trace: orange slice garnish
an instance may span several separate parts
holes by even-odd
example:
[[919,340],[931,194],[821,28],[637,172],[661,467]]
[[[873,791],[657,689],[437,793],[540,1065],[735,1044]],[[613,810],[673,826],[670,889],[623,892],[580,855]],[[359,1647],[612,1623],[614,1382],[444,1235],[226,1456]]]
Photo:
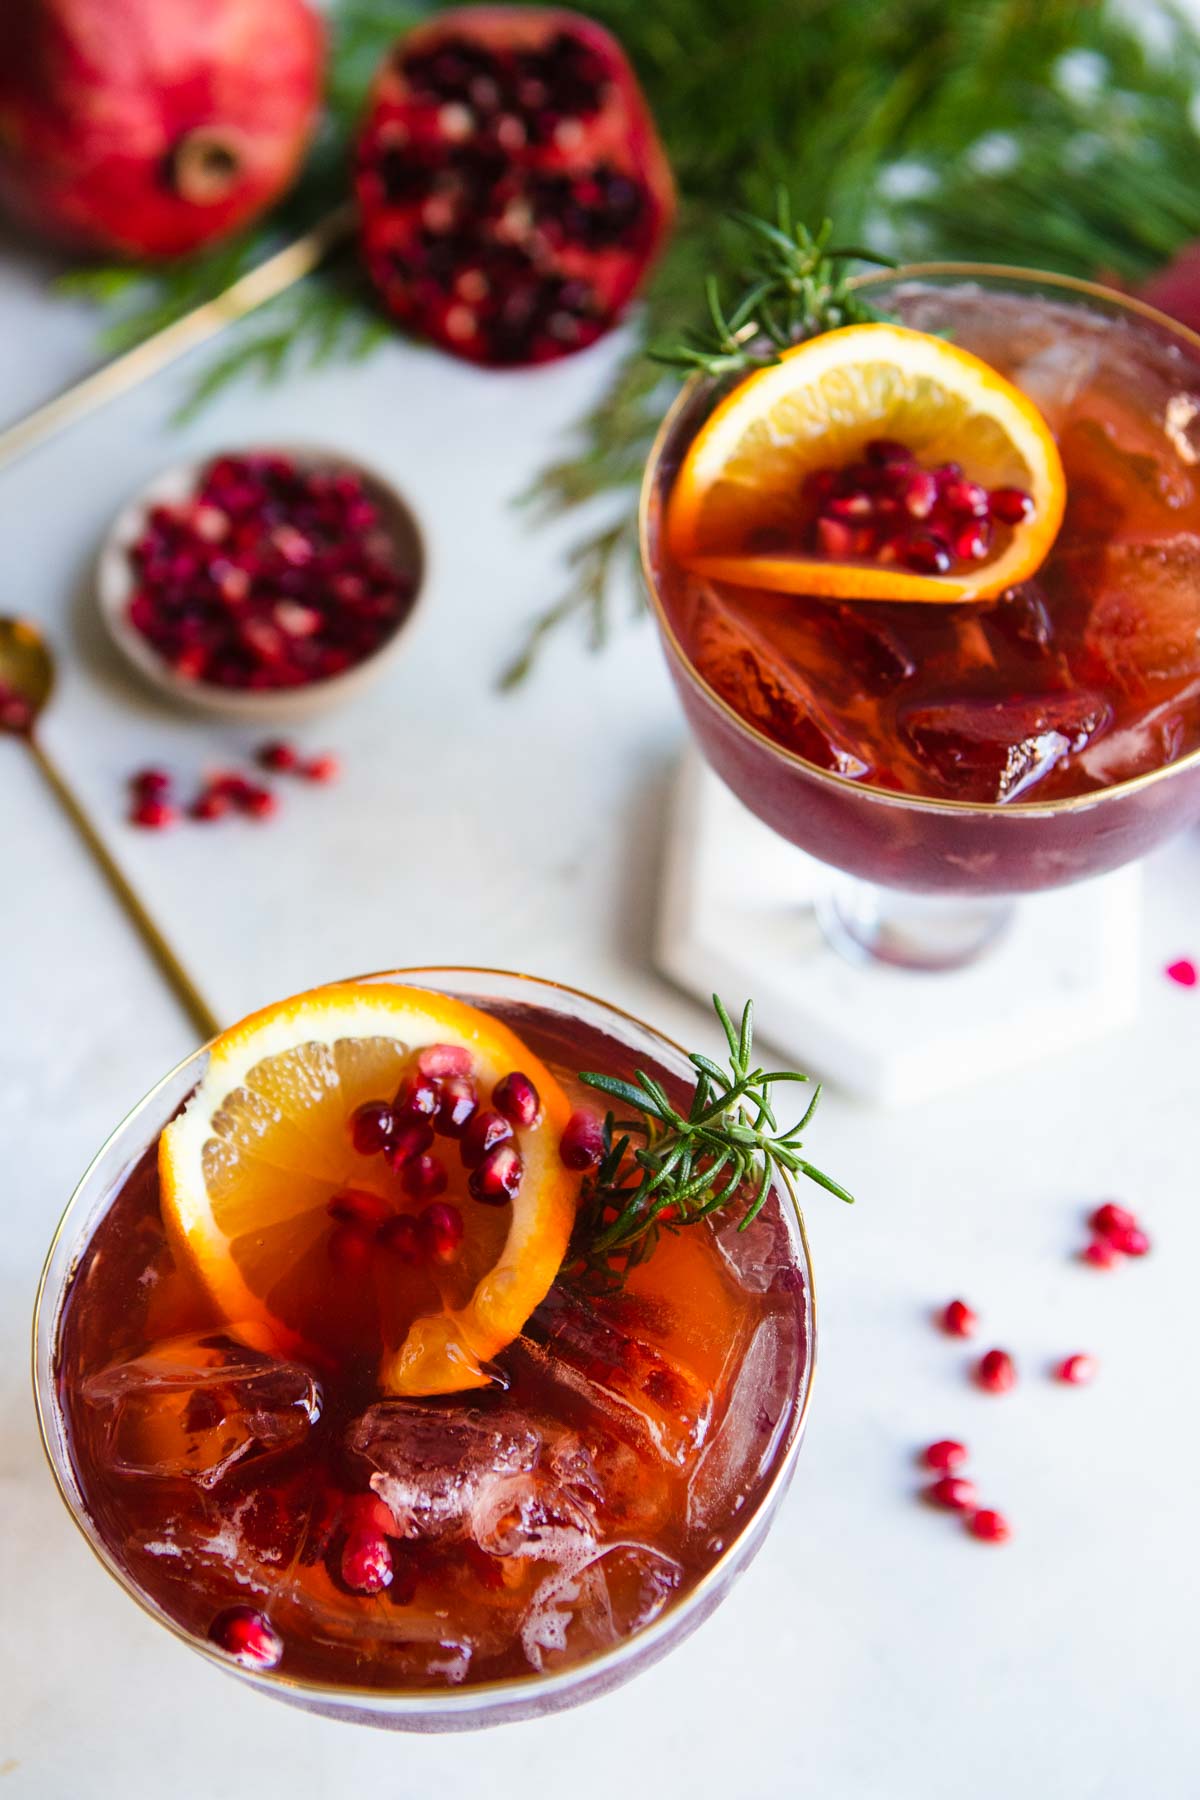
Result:
[[[345,1360],[380,1352],[379,1383],[385,1393],[421,1396],[486,1385],[483,1364],[512,1341],[553,1283],[570,1237],[581,1179],[564,1168],[557,1150],[571,1107],[557,1080],[514,1032],[490,1015],[440,993],[396,984],[345,983],[319,988],[255,1013],[213,1042],[205,1076],[183,1112],[162,1134],[159,1159],[163,1219],[176,1254],[192,1267],[229,1326],[291,1352]],[[387,1156],[356,1151],[348,1123],[360,1104],[391,1097],[422,1049],[436,1044],[464,1049],[471,1057],[471,1077],[484,1107],[500,1078],[519,1069],[536,1087],[542,1108],[535,1125],[514,1127],[523,1173],[514,1198],[497,1207],[472,1198],[454,1138],[433,1140],[450,1185],[439,1199],[458,1208],[465,1228],[452,1260],[407,1261],[390,1252],[378,1232],[353,1267],[332,1255],[339,1194],[377,1205],[380,1219],[421,1210]]]
[[[1055,440],[1036,405],[984,361],[939,338],[885,322],[836,329],[783,352],[779,362],[748,377],[719,404],[691,442],[668,500],[667,535],[671,553],[682,566],[710,578],[744,586],[841,599],[953,602],[994,596],[1036,572],[1056,537],[1065,507],[1066,481]],[[870,439],[902,441],[922,466],[957,462],[970,479],[988,488],[1018,487],[1033,497],[1033,517],[1011,529],[990,559],[945,575],[916,574],[890,563],[844,562],[803,553],[747,554],[745,546],[757,536],[795,537],[803,482],[815,470],[854,463]]]

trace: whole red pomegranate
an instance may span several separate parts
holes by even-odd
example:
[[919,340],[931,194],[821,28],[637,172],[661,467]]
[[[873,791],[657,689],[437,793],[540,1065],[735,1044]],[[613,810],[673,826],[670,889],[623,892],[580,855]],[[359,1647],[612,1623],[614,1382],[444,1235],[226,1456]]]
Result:
[[0,0],[0,198],[22,220],[76,245],[142,258],[166,258],[190,251],[237,228],[269,204],[293,178],[314,123],[320,98],[324,42],[321,24],[306,0]]
[[647,105],[624,53],[608,31],[568,10],[513,6],[452,10],[413,31],[393,49],[378,76],[358,145],[356,175],[366,267],[387,308],[408,326],[462,357],[492,366],[545,362],[582,348],[612,326],[640,283],[663,239],[673,211],[673,181]]
[[1138,290],[1140,297],[1196,331],[1200,331],[1200,243],[1193,242],[1181,249],[1170,263],[1151,278]]

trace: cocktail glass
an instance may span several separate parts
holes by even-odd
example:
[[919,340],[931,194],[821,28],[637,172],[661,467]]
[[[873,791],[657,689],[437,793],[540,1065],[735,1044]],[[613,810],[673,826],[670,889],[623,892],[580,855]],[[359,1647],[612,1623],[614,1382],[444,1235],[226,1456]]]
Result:
[[[817,908],[826,936],[850,960],[875,960],[916,970],[952,969],[976,959],[1005,930],[1017,897],[1103,874],[1139,858],[1200,814],[1200,747],[1091,791],[1039,802],[1036,796],[985,803],[896,791],[822,767],[768,736],[712,685],[690,657],[672,607],[671,583],[680,577],[665,548],[664,506],[688,445],[728,385],[692,377],[663,421],[646,470],[641,499],[641,547],[644,576],[671,675],[693,735],[711,767],[750,811],[782,837],[830,867],[829,882]],[[1189,466],[1200,463],[1200,337],[1151,308],[1089,282],[987,265],[925,264],[859,281],[880,310],[906,321],[905,297],[920,294],[920,329],[954,333],[952,309],[939,321],[938,296],[953,297],[967,285],[981,296],[1024,297],[1032,309],[1044,303],[1070,308],[1083,324],[1110,319],[1142,335],[1161,365],[1178,366],[1178,394],[1155,422],[1187,480]],[[1063,403],[1052,355],[1038,369],[1050,408]],[[1193,710],[1200,708],[1200,659],[1188,697]],[[1200,554],[1194,576],[1196,625],[1200,632]],[[1132,466],[1128,477],[1130,506],[1140,505]],[[868,617],[873,603],[848,601]]]
[[[794,1374],[773,1437],[773,1459],[755,1497],[729,1521],[719,1553],[701,1578],[652,1622],[612,1647],[559,1672],[463,1687],[404,1691],[320,1682],[235,1665],[204,1637],[188,1630],[135,1581],[89,1506],[74,1456],[59,1353],[64,1303],[96,1227],[136,1166],[194,1089],[204,1071],[208,1049],[200,1049],[173,1069],[116,1129],[83,1176],[59,1224],[39,1284],[33,1327],[34,1392],[43,1445],[61,1497],[98,1560],[142,1610],[192,1649],[250,1686],[309,1712],[388,1728],[427,1732],[472,1729],[561,1710],[614,1688],[657,1660],[707,1618],[759,1548],[792,1477],[805,1426],[815,1357],[815,1319],[811,1266],[803,1222],[788,1195],[773,1194],[786,1235],[786,1256],[799,1339],[789,1365]],[[692,1088],[696,1074],[680,1047],[636,1019],[580,991],[524,975],[484,969],[429,967],[381,973],[364,979],[401,982],[448,993],[499,1015],[553,1066],[601,1068],[631,1080],[639,1067],[651,1070],[672,1090],[677,1082]]]

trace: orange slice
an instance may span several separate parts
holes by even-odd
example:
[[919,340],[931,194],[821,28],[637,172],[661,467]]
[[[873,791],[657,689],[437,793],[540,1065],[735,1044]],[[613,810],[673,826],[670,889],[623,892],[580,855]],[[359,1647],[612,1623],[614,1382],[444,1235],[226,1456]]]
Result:
[[[844,598],[950,602],[994,596],[1036,572],[1058,533],[1067,494],[1063,467],[1053,436],[1035,404],[985,362],[942,339],[885,322],[836,329],[783,352],[781,360],[740,383],[715,409],[691,443],[669,498],[667,517],[668,548],[683,566],[714,579],[778,591]],[[892,564],[834,561],[818,557],[746,554],[742,547],[760,530],[795,535],[802,483],[817,468],[851,464],[874,437],[900,440],[924,467],[957,461],[970,479],[989,487],[1020,487],[1034,498],[1034,516],[1007,533],[992,559],[944,576],[911,573]]]
[[[551,1286],[567,1247],[581,1180],[563,1167],[557,1150],[571,1107],[556,1079],[509,1028],[485,1012],[432,991],[394,984],[346,984],[322,987],[255,1013],[214,1041],[205,1075],[183,1112],[162,1133],[159,1156],[163,1217],[175,1251],[192,1266],[227,1323],[294,1353],[345,1358],[382,1353],[378,1378],[385,1394],[425,1395],[487,1385],[483,1364],[511,1342]],[[480,1104],[486,1107],[496,1081],[513,1070],[524,1071],[539,1092],[542,1113],[534,1126],[514,1128],[524,1173],[514,1199],[498,1207],[471,1198],[454,1138],[437,1137],[433,1147],[450,1180],[440,1200],[458,1207],[466,1230],[451,1261],[406,1262],[366,1233],[356,1267],[331,1253],[338,1227],[329,1202],[349,1188],[377,1206],[380,1219],[422,1209],[384,1155],[361,1155],[350,1140],[349,1116],[368,1099],[390,1099],[422,1049],[437,1043],[469,1051]]]

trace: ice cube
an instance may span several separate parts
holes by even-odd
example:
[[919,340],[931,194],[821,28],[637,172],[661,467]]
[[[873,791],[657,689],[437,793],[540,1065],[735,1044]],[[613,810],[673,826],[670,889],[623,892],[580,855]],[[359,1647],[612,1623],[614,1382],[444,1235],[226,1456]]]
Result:
[[714,1238],[721,1257],[733,1278],[741,1288],[756,1294],[795,1291],[803,1282],[784,1218],[779,1211],[767,1205],[743,1231],[739,1219],[718,1214],[714,1222]]
[[569,1645],[575,1656],[607,1649],[648,1624],[663,1610],[683,1578],[683,1568],[676,1560],[648,1546],[636,1543],[619,1543],[595,1549],[590,1559],[577,1569],[561,1568],[546,1576],[531,1599],[521,1630],[522,1647],[532,1667],[541,1670]]
[[751,1497],[790,1423],[789,1397],[794,1393],[802,1347],[793,1317],[768,1315],[758,1326],[744,1356],[720,1420],[693,1471],[688,1486],[687,1519],[689,1530],[702,1538],[725,1528]]
[[370,1486],[392,1512],[399,1537],[436,1538],[459,1536],[469,1531],[473,1509],[488,1504],[491,1490],[517,1475],[527,1474],[536,1467],[541,1451],[541,1435],[528,1421],[505,1409],[425,1407],[418,1402],[390,1400],[375,1404],[351,1426],[346,1439],[349,1452],[364,1459],[371,1471]]
[[1092,692],[1078,692],[998,698],[985,695],[962,695],[903,707],[898,718],[902,733],[926,767],[939,777],[950,798],[987,803],[1011,801],[1027,793],[1070,754],[1079,752],[1101,732],[1112,718],[1108,703]]
[[1085,627],[1085,650],[1114,687],[1136,696],[1162,692],[1162,683],[1179,687],[1200,676],[1200,537],[1187,532],[1155,541],[1116,541],[1087,567],[1088,584],[1095,597]]
[[699,594],[692,618],[689,639],[692,657],[699,672],[736,711],[769,736],[817,765],[857,779],[869,773],[872,766],[843,723],[835,721],[818,699],[798,664],[784,656],[754,624],[707,588]]
[[1058,433],[1067,422],[1077,397],[1092,381],[1099,365],[1104,340],[1097,336],[1081,336],[1056,339],[1040,347],[1014,370],[1010,379],[1035,403],[1053,432]]
[[123,1476],[192,1481],[205,1489],[214,1488],[231,1469],[295,1449],[321,1417],[321,1389],[310,1372],[297,1363],[277,1359],[219,1332],[181,1335],[161,1342],[134,1359],[112,1365],[88,1378],[82,1385],[84,1402],[101,1413],[106,1455],[112,1468]]

